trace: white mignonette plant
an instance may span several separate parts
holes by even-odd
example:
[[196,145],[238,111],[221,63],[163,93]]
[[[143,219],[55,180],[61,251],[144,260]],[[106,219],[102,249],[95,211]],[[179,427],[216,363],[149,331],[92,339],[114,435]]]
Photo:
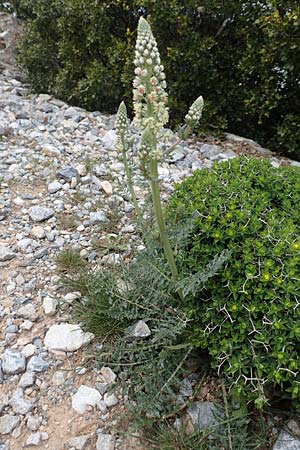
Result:
[[[163,134],[163,130],[168,121],[169,117],[167,105],[166,78],[156,42],[149,24],[142,16],[138,25],[134,64],[135,64],[133,90],[134,125],[139,127],[141,131],[141,139],[138,150],[138,154],[144,174],[147,178],[150,185],[153,203],[153,207],[161,241],[170,270],[174,279],[178,279],[178,273],[173,252],[168,237],[162,205],[158,177],[158,162],[164,157],[158,143]],[[116,130],[118,137],[118,148],[122,153],[127,180],[132,198],[138,217],[142,222],[142,215],[140,211],[134,190],[131,173],[127,159],[127,151],[129,147],[130,139],[126,106],[123,101],[119,107],[116,122]],[[203,99],[200,95],[192,105],[185,117],[186,129],[190,133],[201,118],[203,107]],[[165,150],[168,154],[180,141]]]

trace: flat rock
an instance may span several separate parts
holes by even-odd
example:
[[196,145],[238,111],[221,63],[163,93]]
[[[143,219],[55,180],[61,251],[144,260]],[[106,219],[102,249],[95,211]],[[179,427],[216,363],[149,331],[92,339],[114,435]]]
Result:
[[25,447],[38,446],[40,445],[42,436],[41,435],[41,434],[38,430],[37,432],[30,434],[25,443]]
[[54,216],[54,211],[51,209],[46,207],[38,206],[34,206],[30,208],[29,213],[31,219],[35,222],[40,222],[45,221],[49,219]]
[[98,390],[84,385],[81,385],[77,391],[72,397],[72,406],[75,411],[80,414],[84,414],[84,413],[89,406],[95,407],[100,405],[101,400],[101,396]]
[[142,320],[139,321],[127,330],[126,337],[127,338],[141,339],[144,338],[149,337],[151,334],[151,332],[147,324]]
[[19,425],[20,421],[20,419],[19,417],[14,415],[7,414],[0,417],[0,434],[6,435],[4,434],[10,434],[13,430],[15,428]]
[[58,301],[55,299],[51,297],[48,296],[44,298],[43,305],[44,313],[49,316],[51,316],[55,314],[56,312],[56,308],[58,304]]
[[14,412],[14,413],[19,414],[25,415],[26,414],[31,410],[33,406],[32,402],[24,398],[24,396],[22,388],[18,388],[14,393],[9,402],[9,404],[12,408]]
[[84,333],[81,328],[77,325],[69,324],[65,323],[61,324],[52,325],[46,334],[45,339],[45,346],[51,351],[60,351],[69,352],[76,351],[84,345],[88,343],[93,339],[94,335],[91,333]]
[[109,408],[114,406],[118,404],[118,398],[113,394],[105,393],[104,396],[104,401],[105,405]]
[[113,191],[113,189],[112,184],[108,181],[105,180],[100,182],[100,185],[103,191],[108,195],[112,195]]
[[48,192],[51,194],[55,193],[61,190],[63,186],[62,185],[62,184],[57,181],[54,181],[48,184]]
[[9,247],[3,246],[1,244],[0,249],[0,262],[3,262],[8,261],[12,259],[16,256],[16,253],[12,251]]
[[91,211],[89,215],[91,224],[94,225],[100,223],[104,223],[108,221],[106,213],[104,210],[97,210],[99,211],[92,212]]
[[32,356],[27,365],[27,371],[32,372],[42,372],[46,371],[50,367],[50,363],[49,362],[44,360],[42,357],[38,356]]
[[56,175],[58,179],[62,179],[68,182],[72,182],[72,178],[76,178],[79,183],[80,177],[80,176],[77,170],[71,166],[70,165],[66,165],[59,170]]
[[37,319],[38,315],[36,311],[35,306],[31,303],[29,303],[25,305],[20,307],[17,311],[16,313],[18,317],[32,321],[34,321]]
[[54,386],[61,386],[65,384],[66,379],[65,375],[63,371],[55,371],[52,377],[52,382]]
[[4,353],[1,355],[2,365],[2,369],[5,374],[12,375],[24,372],[25,371],[26,363],[25,356],[20,352],[9,349],[6,349]]
[[114,150],[117,143],[118,138],[116,132],[113,130],[109,130],[101,139],[101,141],[105,148],[109,150]]
[[300,439],[294,437],[285,431],[281,431],[277,440],[274,445],[273,450],[300,450]]
[[189,409],[188,407],[187,413],[190,417],[195,428],[199,431],[201,431],[211,427],[217,425],[219,421],[218,419],[221,415],[217,407],[213,402],[206,401],[204,402],[195,402]]
[[116,439],[115,437],[109,434],[99,434],[98,437],[96,444],[96,450],[113,450],[115,449]]
[[67,442],[67,446],[70,447],[74,448],[76,450],[85,450],[87,445],[88,444],[90,440],[90,436],[88,435],[81,435],[83,436],[74,437],[68,440]]
[[23,388],[25,388],[29,387],[33,385],[35,381],[35,374],[32,372],[25,372],[21,377],[19,382],[19,386]]
[[41,226],[33,226],[31,230],[31,235],[38,239],[42,239],[44,238],[46,234],[44,228]]
[[108,383],[114,383],[117,377],[117,375],[108,367],[103,366],[100,371],[99,373],[101,381],[101,382]]

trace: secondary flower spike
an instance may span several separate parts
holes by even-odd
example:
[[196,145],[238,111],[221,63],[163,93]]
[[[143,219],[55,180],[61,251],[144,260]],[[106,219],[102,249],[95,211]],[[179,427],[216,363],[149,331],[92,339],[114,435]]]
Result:
[[156,41],[153,35],[150,25],[142,16],[139,21],[137,39],[135,49],[135,57],[134,61],[135,67],[135,77],[133,81],[133,101],[135,116],[135,123],[143,129],[149,125],[153,127],[156,131],[162,128],[168,121],[168,110],[166,106],[167,100],[166,85],[164,68],[161,62]]
[[204,104],[203,97],[199,96],[193,103],[189,109],[188,113],[186,114],[185,119],[186,123],[193,128],[199,121],[202,115],[203,108]]
[[116,121],[115,126],[117,135],[120,137],[124,137],[127,133],[128,129],[128,125],[127,110],[125,103],[122,101],[118,109]]

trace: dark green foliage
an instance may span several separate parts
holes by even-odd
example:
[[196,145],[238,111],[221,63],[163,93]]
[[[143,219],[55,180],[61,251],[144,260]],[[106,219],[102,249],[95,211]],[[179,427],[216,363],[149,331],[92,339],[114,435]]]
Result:
[[276,385],[284,388],[294,397],[300,397],[300,310],[299,306],[300,294],[299,278],[300,268],[300,172],[299,168],[285,167],[274,169],[268,160],[258,159],[237,158],[221,164],[215,164],[212,169],[199,171],[180,185],[170,200],[168,208],[168,219],[170,224],[189,217],[196,212],[193,231],[183,249],[177,251],[177,263],[180,272],[189,276],[201,270],[217,255],[226,250],[230,252],[228,261],[218,275],[207,280],[204,291],[186,300],[186,312],[194,322],[193,344],[202,348],[207,348],[212,358],[213,366],[231,382],[236,384],[248,399],[254,399],[258,407],[272,396],[272,386]]
[[154,34],[157,39],[167,77],[173,123],[180,122],[193,100],[201,93],[206,101],[201,131],[213,130],[217,127],[253,138],[277,151],[289,153],[299,158],[300,134],[300,89],[299,84],[300,62],[300,6],[298,0],[287,0],[250,2],[209,0],[188,0],[184,2],[177,0],[116,0],[99,2],[92,0],[19,0],[17,8],[20,14],[28,18],[27,29],[20,51],[20,60],[27,70],[29,80],[36,91],[53,93],[63,99],[89,109],[115,112],[122,98],[130,104],[135,35],[138,18],[141,14],[149,17]]

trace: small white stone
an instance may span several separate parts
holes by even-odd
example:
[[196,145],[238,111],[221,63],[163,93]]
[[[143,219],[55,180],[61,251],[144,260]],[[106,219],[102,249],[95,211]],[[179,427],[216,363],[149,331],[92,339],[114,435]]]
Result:
[[113,191],[113,189],[112,184],[108,181],[105,180],[100,182],[100,185],[103,191],[108,195],[112,195]]
[[15,428],[19,425],[20,421],[20,417],[8,414],[1,416],[0,418],[0,434],[4,435],[5,434],[10,434],[14,428]]
[[38,430],[37,432],[31,434],[27,439],[25,445],[25,447],[38,446],[40,444],[41,440],[41,434]]
[[106,393],[104,395],[104,401],[105,405],[109,408],[114,406],[118,404],[118,399],[114,394],[110,394]]
[[60,386],[64,384],[65,382],[65,376],[64,372],[60,371],[56,371],[53,375],[52,377],[52,381],[53,385],[58,386]]
[[75,167],[81,177],[82,177],[86,176],[88,172],[87,173],[87,169],[85,165],[84,164],[80,164]]
[[81,328],[77,325],[69,324],[66,323],[62,324],[58,324],[52,325],[46,334],[45,339],[45,345],[50,351],[54,350],[59,351],[71,352],[77,350],[92,340],[94,336],[92,333],[84,333]]
[[23,348],[22,353],[25,357],[26,358],[27,358],[35,354],[36,350],[36,349],[35,345],[31,344],[28,344]]
[[8,261],[14,258],[16,255],[10,248],[2,245],[0,245],[0,262],[3,262]]
[[109,434],[99,434],[98,437],[96,444],[96,450],[114,450],[116,441],[115,437]]
[[24,204],[24,200],[22,198],[18,197],[16,197],[13,201],[13,203],[17,206],[23,206]]
[[36,238],[38,239],[42,239],[44,238],[46,234],[44,228],[41,226],[33,226],[31,230],[31,235]]
[[114,383],[117,377],[117,375],[108,367],[102,367],[100,371],[100,377],[102,382],[107,383]]
[[41,432],[41,440],[43,441],[47,441],[49,438],[49,436],[47,432]]
[[77,177],[73,177],[72,176],[70,185],[71,189],[73,189],[77,186],[78,182],[78,181]]
[[32,328],[33,324],[30,320],[26,320],[20,325],[20,329],[23,330],[29,331]]
[[51,194],[55,193],[61,190],[63,186],[62,185],[62,184],[57,181],[54,181],[48,184],[48,192]]
[[30,387],[34,384],[36,375],[35,374],[34,372],[25,372],[21,377],[19,383],[19,387],[26,388]]
[[81,298],[81,293],[79,292],[74,292],[70,293],[67,293],[63,298],[64,301],[68,303],[71,303],[80,298]]
[[26,426],[30,431],[37,431],[39,428],[41,424],[41,421],[39,417],[37,416],[30,416],[32,415],[28,416]]
[[44,313],[49,316],[51,316],[55,314],[58,303],[59,302],[55,299],[51,297],[48,296],[44,298],[43,305]]
[[38,315],[34,306],[32,303],[29,303],[25,305],[20,307],[17,311],[17,316],[23,318],[23,319],[27,319],[33,321],[37,320]]
[[88,407],[90,406],[94,407],[98,406],[101,400],[101,396],[98,390],[89,387],[84,385],[81,385],[77,391],[72,397],[72,406],[75,411],[80,414],[84,414]]
[[86,449],[86,446],[87,444],[90,440],[90,435],[81,435],[83,436],[74,437],[68,440],[67,442],[67,446],[70,447],[74,448],[76,450],[82,450]]
[[106,149],[110,150],[114,150],[117,143],[118,138],[116,132],[117,131],[111,130],[107,132],[104,137],[101,138],[102,143]]

